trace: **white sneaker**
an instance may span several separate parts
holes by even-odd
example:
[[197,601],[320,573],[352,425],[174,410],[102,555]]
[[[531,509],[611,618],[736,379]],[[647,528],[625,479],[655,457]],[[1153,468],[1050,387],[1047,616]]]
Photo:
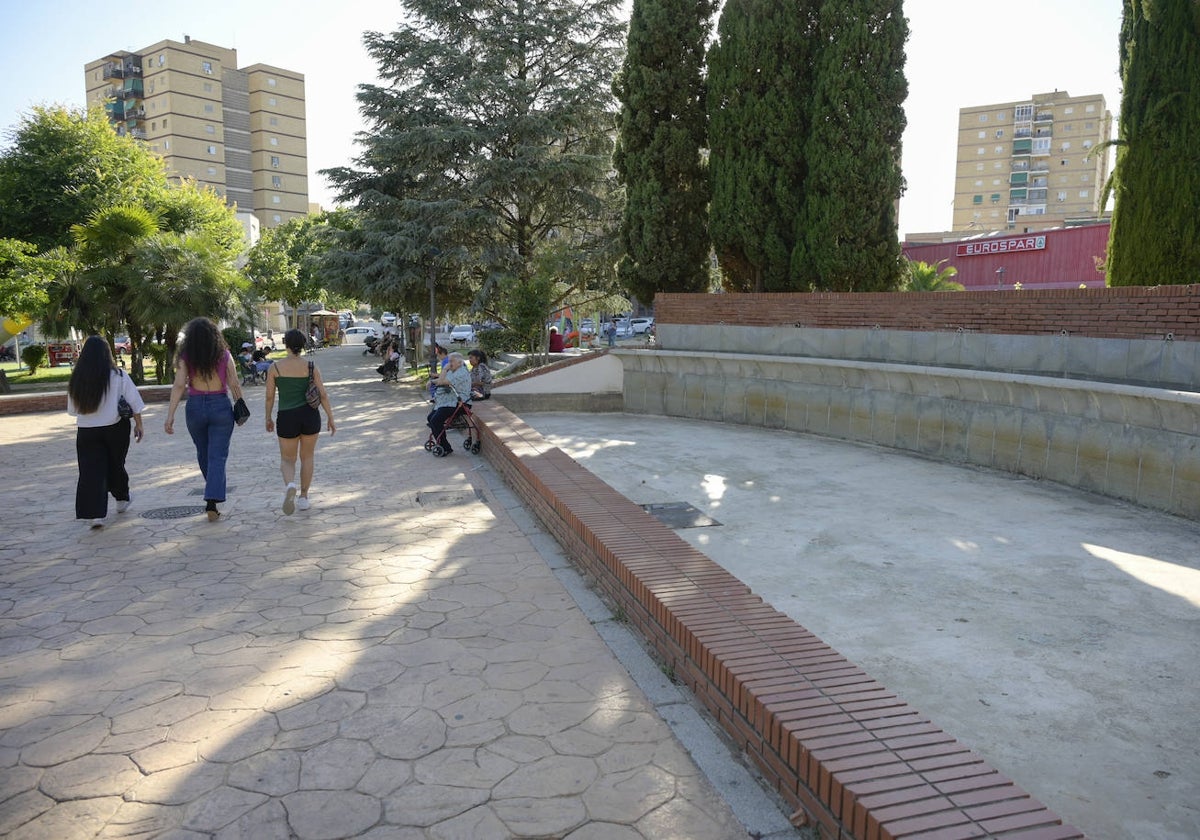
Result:
[[286,488],[286,492],[282,501],[282,510],[285,515],[293,515],[295,508],[295,497],[298,489],[295,483],[289,483]]
[[118,513],[122,513],[128,510],[132,502],[132,495],[130,498],[123,500],[117,500],[116,505],[116,510]]
[[309,509],[311,505],[309,499],[305,496],[301,496],[296,499],[296,509],[303,511]]

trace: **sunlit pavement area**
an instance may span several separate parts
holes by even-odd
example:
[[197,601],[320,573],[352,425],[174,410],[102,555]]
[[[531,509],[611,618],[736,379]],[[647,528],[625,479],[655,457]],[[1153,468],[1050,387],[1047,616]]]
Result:
[[678,533],[776,607],[834,647],[1094,840],[1195,840],[1200,832],[1200,525],[1061,486],[994,472],[939,463],[889,450],[776,431],[642,415],[538,413],[523,419],[627,498],[660,511],[680,505]]
[[695,838],[796,837],[784,815],[722,747],[694,707],[609,614],[478,456],[434,458],[425,451],[427,404],[417,386],[379,383],[373,359],[354,346],[320,351],[316,358],[329,384],[339,432],[320,438],[311,510],[283,515],[276,439],[263,429],[263,388],[246,386],[252,418],[235,432],[229,468],[229,495],[219,522],[206,521],[192,442],[180,423],[175,436],[164,434],[165,403],[147,407],[145,441],[130,450],[133,506],[94,531],[72,517],[76,474],[73,419],[63,412],[0,417],[0,483],[7,499],[0,553],[0,837],[49,839],[102,837],[239,838]]

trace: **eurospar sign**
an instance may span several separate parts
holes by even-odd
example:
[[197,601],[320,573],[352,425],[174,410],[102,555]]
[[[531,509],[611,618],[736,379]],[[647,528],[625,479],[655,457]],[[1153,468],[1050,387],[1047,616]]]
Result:
[[956,256],[971,256],[1005,254],[1046,249],[1046,239],[1045,235],[1035,236],[1026,236],[968,242],[958,244],[956,250]]

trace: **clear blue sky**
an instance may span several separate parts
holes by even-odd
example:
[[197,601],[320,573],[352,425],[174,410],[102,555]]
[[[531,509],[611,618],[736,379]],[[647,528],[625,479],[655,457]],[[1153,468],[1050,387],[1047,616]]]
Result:
[[[75,0],[1,0],[0,51],[11,71],[0,93],[0,129],[6,134],[32,105],[60,103],[77,107],[84,104],[83,65],[118,49],[136,50],[164,39],[182,40],[184,36],[238,50],[239,65],[265,63],[304,73],[306,85],[311,199],[330,207],[332,195],[317,170],[346,164],[357,151],[352,139],[361,126],[354,96],[358,83],[375,80],[375,69],[362,48],[361,34],[368,30],[391,31],[401,16],[398,0],[286,0],[208,0],[202,3],[154,3],[125,8]],[[1043,0],[1023,7],[970,0],[905,0],[905,14],[909,17],[907,129],[904,137],[903,166],[908,189],[901,201],[900,232],[944,230],[950,228],[958,108],[1018,100],[1057,89],[1076,95],[1102,93],[1115,115],[1120,104],[1117,53],[1121,0]]]

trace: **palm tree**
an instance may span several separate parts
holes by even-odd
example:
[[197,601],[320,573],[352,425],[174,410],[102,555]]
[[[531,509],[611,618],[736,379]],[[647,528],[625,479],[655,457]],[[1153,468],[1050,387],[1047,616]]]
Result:
[[922,261],[908,261],[907,270],[901,291],[924,292],[951,291],[963,291],[965,286],[950,279],[957,274],[957,269],[953,266],[941,267],[947,261],[943,259],[932,265]]

